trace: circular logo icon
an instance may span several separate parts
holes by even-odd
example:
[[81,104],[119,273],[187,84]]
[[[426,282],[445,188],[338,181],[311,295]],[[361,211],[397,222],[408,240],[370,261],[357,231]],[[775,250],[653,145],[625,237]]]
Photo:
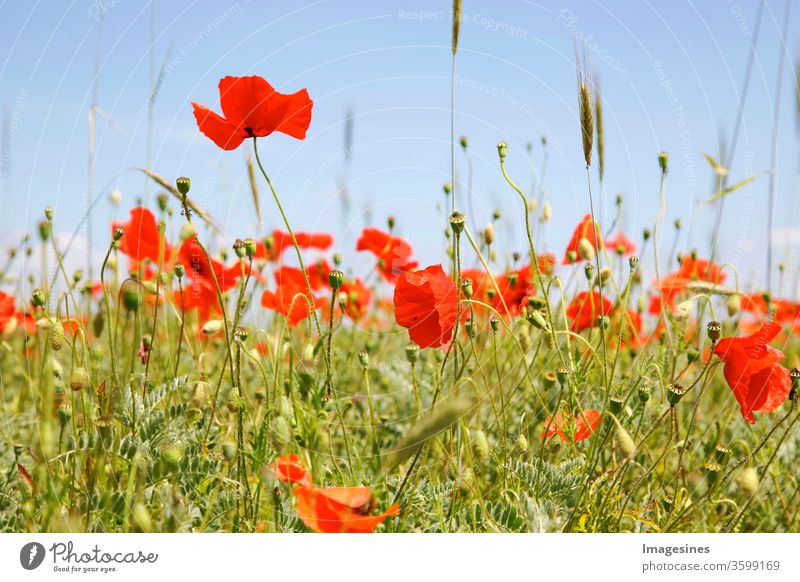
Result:
[[20,562],[23,568],[27,570],[33,570],[41,565],[45,557],[45,549],[43,545],[37,542],[30,542],[23,546],[20,552]]

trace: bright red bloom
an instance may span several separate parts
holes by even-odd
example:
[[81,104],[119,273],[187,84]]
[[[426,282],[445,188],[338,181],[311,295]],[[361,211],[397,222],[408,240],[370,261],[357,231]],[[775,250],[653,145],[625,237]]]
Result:
[[296,484],[305,487],[312,487],[313,485],[311,476],[297,455],[292,454],[279,457],[273,464],[269,465],[269,469],[274,473],[277,480],[290,484]]
[[[352,279],[345,279],[337,295],[335,310],[340,313],[343,304],[345,314],[356,322],[366,315],[372,296],[371,290],[358,278]],[[330,310],[330,299],[325,298],[321,307],[323,316],[328,321]]]
[[601,298],[600,293],[596,291],[590,293],[585,291],[577,294],[567,307],[566,312],[568,317],[571,321],[570,330],[575,332],[579,332],[585,329],[597,326],[597,319],[602,315],[608,315],[612,312],[613,306],[611,302],[605,297]]
[[5,333],[7,329],[11,330],[16,329],[18,323],[17,314],[15,307],[15,297],[0,291],[0,333]]
[[187,276],[191,279],[202,279],[210,283],[212,289],[216,291],[212,274],[212,268],[220,288],[223,292],[235,286],[242,272],[238,262],[227,268],[220,262],[212,259],[210,266],[195,236],[186,240],[181,247],[178,254],[178,262],[183,264]]
[[[496,294],[492,301],[492,305],[499,313],[516,317],[522,313],[528,297],[534,295],[535,289],[531,277],[531,267],[528,265],[494,278],[497,284]],[[487,280],[487,284],[491,287],[491,280]]]
[[586,214],[574,231],[570,240],[566,248],[562,264],[571,264],[569,257],[570,252],[575,252],[575,263],[579,262],[583,260],[579,252],[579,243],[581,239],[586,238],[593,248],[597,251],[595,247],[595,237],[599,248],[604,246],[600,230],[599,225],[593,222],[590,214]]
[[538,264],[540,272],[544,275],[548,276],[552,274],[554,270],[556,263],[556,258],[554,254],[550,253],[538,254]]
[[621,256],[630,256],[635,254],[637,250],[636,244],[620,230],[612,237],[605,241],[605,246],[611,249]]
[[[292,239],[288,232],[278,230],[274,230],[271,236],[264,240],[266,242],[258,242],[256,252],[254,256],[258,259],[263,258],[273,261],[278,260],[286,250],[293,247]],[[299,248],[304,249],[314,249],[324,251],[330,248],[334,242],[331,234],[321,233],[295,232],[295,239]]]
[[316,291],[325,287],[329,288],[328,274],[334,269],[324,259],[320,259],[306,268],[306,273],[308,277],[311,288]]
[[[130,219],[127,223],[119,222],[113,222],[111,228],[112,232],[120,226],[123,230],[123,235],[120,241],[120,251],[134,261],[139,262],[149,260],[155,263],[159,261],[160,239],[155,218],[151,211],[143,207],[135,207],[130,210]],[[164,253],[165,261],[169,260],[172,248],[165,242]]]
[[276,131],[281,132],[297,139],[305,139],[307,130],[310,123],[313,104],[306,89],[290,94],[279,93],[262,77],[250,76],[248,77],[225,77],[219,81],[220,100],[223,117],[203,106],[193,102],[194,115],[200,131],[212,140],[216,145],[225,150],[235,150],[247,137],[265,137]]
[[760,330],[750,336],[739,338],[722,338],[714,348],[714,354],[718,356],[725,362],[724,371],[725,378],[740,406],[742,415],[748,423],[754,424],[753,412],[771,412],[780,406],[786,399],[791,388],[791,381],[788,370],[777,363],[786,356],[780,351],[768,345],[781,331],[781,326],[774,322],[762,326]]
[[206,321],[211,318],[212,314],[221,314],[221,308],[213,281],[202,278],[189,279],[188,284],[184,285],[182,294],[177,292],[174,295],[174,303],[185,311],[198,310],[199,321]]
[[378,260],[378,270],[386,280],[392,282],[397,280],[401,273],[415,269],[419,263],[410,259],[413,253],[412,248],[405,240],[375,228],[365,228],[357,242],[357,251],[370,251]]
[[676,274],[680,277],[689,281],[703,281],[716,284],[722,283],[725,279],[725,275],[722,271],[720,266],[705,259],[694,258],[690,255],[682,256],[680,266]]
[[312,530],[321,533],[372,533],[375,528],[389,517],[399,514],[399,506],[395,503],[384,513],[377,515],[371,515],[375,501],[368,487],[327,487],[323,488],[302,486],[294,490],[297,503],[297,513],[301,520]]
[[310,316],[309,303],[315,310],[319,305],[321,301],[312,295],[309,299],[307,288],[304,282],[300,284],[290,279],[283,279],[277,286],[275,291],[265,290],[262,296],[261,305],[266,308],[281,313],[287,320],[289,326],[294,327],[301,321]]
[[[410,338],[422,348],[435,347],[448,348],[452,338],[452,334],[456,323],[459,297],[455,284],[445,273],[440,265],[433,265],[419,271],[402,273],[396,285],[394,293],[395,318],[398,324],[408,329]],[[463,310],[461,319],[466,318],[467,310]]]
[[545,430],[540,436],[544,439],[557,435],[562,441],[571,442],[578,442],[584,440],[589,437],[596,428],[600,421],[601,415],[597,410],[592,409],[588,409],[579,414],[575,417],[568,413],[564,414],[558,412],[555,417],[546,419],[544,424]]

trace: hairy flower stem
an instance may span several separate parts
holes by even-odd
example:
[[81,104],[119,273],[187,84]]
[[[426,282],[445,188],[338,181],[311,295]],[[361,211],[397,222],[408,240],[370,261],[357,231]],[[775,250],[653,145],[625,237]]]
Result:
[[[305,269],[300,249],[293,231],[291,227],[278,195],[271,181],[264,168],[260,159],[257,144],[257,138],[253,136],[253,144],[254,152],[257,164],[270,189],[277,207],[280,213],[290,237],[298,259],[299,267],[303,275],[308,295],[308,301],[312,300],[313,294],[308,275]],[[309,309],[318,334],[321,334],[321,327],[315,310],[312,305]]]
[[[112,241],[105,256],[101,269],[100,277],[106,311],[110,356],[112,372],[112,380],[114,389],[119,385],[119,378],[116,366],[115,350],[114,346],[113,329],[110,303],[108,295],[108,290],[105,281],[105,271],[111,253],[114,248],[114,242]],[[102,415],[105,411],[101,411]]]
[[[658,250],[658,226],[665,214],[665,187],[666,171],[662,170],[660,179],[659,196],[660,203],[659,212],[653,226],[653,233],[652,233],[654,257],[654,267],[657,282],[661,280],[660,276]],[[671,330],[670,323],[666,314],[665,302],[663,296],[659,302],[660,306],[659,320],[663,321],[666,334],[670,348],[674,347]]]
[[184,333],[185,317],[185,311],[183,291],[182,278],[178,276],[178,282],[180,301],[180,325],[176,355],[175,366],[173,375],[173,379],[177,377],[179,368],[182,346]]
[[158,268],[156,278],[156,288],[155,301],[152,332],[151,335],[149,352],[145,367],[145,379],[148,378],[150,363],[154,349],[156,334],[159,308],[161,275],[162,275],[165,247],[164,234],[159,228],[159,253]]

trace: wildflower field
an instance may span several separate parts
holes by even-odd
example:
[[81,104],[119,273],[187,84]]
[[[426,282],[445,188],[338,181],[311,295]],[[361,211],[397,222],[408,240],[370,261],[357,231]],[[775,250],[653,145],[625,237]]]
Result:
[[[626,225],[627,196],[605,190],[604,97],[590,52],[575,42],[576,88],[563,98],[575,109],[574,131],[557,138],[581,145],[572,170],[581,188],[570,231],[543,234],[554,210],[539,161],[535,184],[506,165],[527,156],[498,129],[496,143],[474,145],[465,122],[443,136],[451,163],[441,171],[451,177],[435,193],[441,233],[431,262],[420,259],[421,244],[430,244],[415,226],[386,212],[358,228],[355,247],[342,248],[337,224],[305,231],[291,197],[271,171],[282,162],[279,149],[262,155],[271,139],[307,140],[323,102],[315,102],[315,89],[272,77],[269,68],[241,64],[247,75],[220,78],[218,102],[187,102],[179,115],[192,119],[196,136],[213,144],[247,184],[249,209],[259,226],[223,222],[196,199],[191,176],[158,164],[135,169],[153,190],[135,203],[111,195],[117,218],[94,226],[94,243],[104,260],[73,269],[56,208],[43,208],[5,255],[0,307],[0,532],[796,532],[800,527],[798,402],[800,307],[795,286],[780,282],[791,259],[766,253],[771,277],[752,279],[723,257],[715,233],[733,226],[723,219],[703,245],[677,246],[683,222],[664,218],[672,199],[670,152],[653,149],[648,181],[635,194],[655,199],[657,212]],[[714,184],[699,212],[718,221],[725,204],[756,181],[722,157],[708,155],[701,169]],[[494,187],[510,204],[479,225],[470,211],[485,194],[466,177],[476,147],[498,172]],[[455,1],[446,28],[453,80],[459,53],[461,1]],[[518,246],[503,246],[511,208],[519,219]],[[22,262],[43,262],[37,273],[16,277]],[[536,140],[536,152],[547,152],[547,137]],[[599,203],[613,209],[600,220]]]

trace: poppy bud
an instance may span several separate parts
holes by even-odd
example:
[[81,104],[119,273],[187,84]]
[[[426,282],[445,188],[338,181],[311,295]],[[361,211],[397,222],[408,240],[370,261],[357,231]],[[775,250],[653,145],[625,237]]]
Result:
[[180,241],[184,242],[197,235],[196,228],[193,223],[187,222],[182,225],[179,235]]
[[678,304],[675,309],[674,316],[677,321],[684,321],[688,320],[691,315],[693,304],[693,299],[688,299]]
[[638,267],[639,263],[639,260],[637,256],[630,256],[628,260],[631,271],[635,271]]
[[482,235],[485,245],[489,246],[493,243],[494,239],[494,225],[490,221],[482,231]]
[[463,231],[465,224],[465,216],[457,210],[450,215],[449,220],[452,230],[456,235],[460,235]]
[[676,230],[680,230],[682,226],[682,221],[680,218],[676,218],[674,222],[674,226]]
[[537,296],[530,296],[526,299],[528,299],[528,306],[529,306],[535,309],[543,309],[546,305],[544,298]]
[[222,320],[210,319],[203,325],[201,330],[203,334],[208,336],[213,335],[219,332],[223,329],[224,324]]
[[487,289],[487,298],[491,301],[493,301],[496,296],[496,291],[495,289],[491,287]]
[[738,313],[741,307],[741,296],[738,294],[734,294],[727,297],[726,306],[729,317],[732,317]]
[[678,384],[670,384],[669,389],[667,395],[667,400],[669,404],[673,407],[678,404],[682,397],[686,394],[687,390],[686,388]]
[[276,416],[270,423],[270,428],[272,435],[272,441],[276,449],[282,449],[292,440],[292,430],[287,420],[282,416]]
[[716,321],[709,321],[707,325],[707,333],[712,342],[716,342],[720,338],[722,326],[720,322]]
[[464,279],[461,283],[461,289],[463,294],[465,298],[470,299],[473,297],[473,290],[472,281],[469,279]]
[[475,456],[477,462],[481,464],[486,462],[489,458],[490,452],[490,447],[485,432],[481,430],[476,430],[472,435],[472,443],[473,453]]
[[663,174],[667,173],[668,162],[669,156],[666,151],[661,151],[658,155],[658,162]]
[[344,273],[339,270],[331,270],[328,275],[328,280],[329,284],[334,291],[338,290],[342,286],[344,278]]
[[40,237],[42,241],[46,241],[49,239],[51,232],[51,224],[48,220],[43,220],[38,225]]
[[37,288],[32,291],[31,301],[34,307],[43,307],[46,302],[46,297],[43,291]]
[[650,398],[651,390],[649,385],[643,384],[638,389],[638,397],[643,406]]
[[51,367],[53,376],[57,378],[61,378],[63,374],[63,368],[60,363],[56,358],[51,361]]
[[127,311],[136,311],[140,306],[142,302],[142,298],[138,288],[130,289],[132,288],[126,288],[122,295],[123,301],[123,305]]
[[617,422],[616,431],[616,441],[622,453],[627,457],[632,457],[636,451],[636,446],[634,441],[629,432],[618,423]]
[[418,356],[419,349],[417,345],[413,343],[409,343],[405,349],[407,361],[412,364],[412,365],[416,363]]
[[723,464],[727,461],[728,458],[731,453],[731,449],[723,443],[718,443],[715,447],[715,458],[718,463]]
[[527,315],[527,320],[535,327],[542,330],[547,330],[548,328],[547,322],[542,314],[540,310],[531,310]]
[[564,386],[567,380],[569,371],[566,367],[560,366],[562,367],[557,368],[556,372],[556,376],[557,380],[561,386]]
[[557,379],[557,375],[552,371],[548,371],[543,374],[543,384],[546,389],[550,389],[554,387]]
[[594,282],[594,285],[599,286],[603,286],[611,278],[612,272],[609,267],[603,267],[599,272]]
[[367,352],[365,351],[361,351],[358,355],[359,362],[361,366],[365,369],[369,368],[370,364],[369,356]]
[[190,179],[186,177],[180,177],[176,179],[176,188],[181,194],[185,196],[190,190]]
[[242,326],[238,326],[234,332],[234,339],[240,343],[244,343],[249,335],[249,331],[246,327]]
[[50,346],[53,351],[59,351],[63,346],[65,339],[65,335],[63,325],[59,319],[54,319],[49,329],[48,335],[48,339]]
[[122,198],[122,194],[119,190],[115,189],[110,193],[109,197],[111,204],[116,206],[117,205],[121,202]]
[[452,191],[452,184],[449,182],[445,182],[443,185],[443,191],[445,195],[449,195]]
[[500,159],[500,163],[504,162],[507,155],[508,149],[508,145],[505,141],[500,141],[497,145],[498,154]]
[[48,206],[44,210],[44,214],[46,218],[48,221],[52,221],[54,215],[54,211],[53,208]]
[[163,212],[167,210],[168,204],[168,199],[167,195],[162,191],[157,197],[157,202],[159,209]]
[[591,242],[586,238],[581,238],[578,243],[578,253],[583,259],[588,261],[594,259],[595,255],[595,249]]
[[465,150],[467,149],[468,143],[467,136],[461,136],[459,141],[462,148]]
[[648,241],[651,235],[651,233],[650,229],[644,229],[643,232],[643,239],[645,242]]
[[597,319],[598,328],[599,326],[603,329],[607,329],[610,325],[610,318],[607,316],[603,315],[599,315]]
[[498,320],[494,317],[493,316],[490,320],[490,324],[493,331],[493,332],[497,333],[499,329],[499,320]]
[[623,408],[624,400],[620,395],[612,395],[609,400],[609,408],[612,413],[617,416],[621,413]]
[[[594,266],[590,263],[587,263],[584,267],[584,273],[587,280],[587,281],[592,279]],[[585,240],[587,239],[583,239],[581,240]]]
[[745,467],[741,472],[737,480],[740,487],[745,495],[750,496],[756,492],[759,486],[759,478],[756,469],[752,467]]
[[87,370],[83,367],[77,367],[73,372],[70,378],[70,388],[74,391],[78,391],[88,386],[89,384],[89,376]]
[[493,215],[493,220],[497,221],[498,220],[502,217],[502,213],[501,210],[497,209],[496,208],[493,212],[492,217]]
[[241,259],[245,257],[246,252],[245,243],[240,239],[236,239],[233,244],[232,247],[237,257]]
[[528,451],[528,441],[524,435],[520,434],[517,438],[515,444],[517,450],[520,455],[523,456],[527,455]]
[[244,403],[242,399],[239,395],[236,389],[231,389],[228,395],[226,402],[227,409],[231,412],[238,412],[244,409]]
[[182,278],[185,272],[185,269],[182,263],[176,263],[173,268],[173,271],[176,277],[180,279]]
[[246,255],[249,259],[252,259],[256,253],[257,247],[256,241],[252,238],[247,238],[244,240]]

